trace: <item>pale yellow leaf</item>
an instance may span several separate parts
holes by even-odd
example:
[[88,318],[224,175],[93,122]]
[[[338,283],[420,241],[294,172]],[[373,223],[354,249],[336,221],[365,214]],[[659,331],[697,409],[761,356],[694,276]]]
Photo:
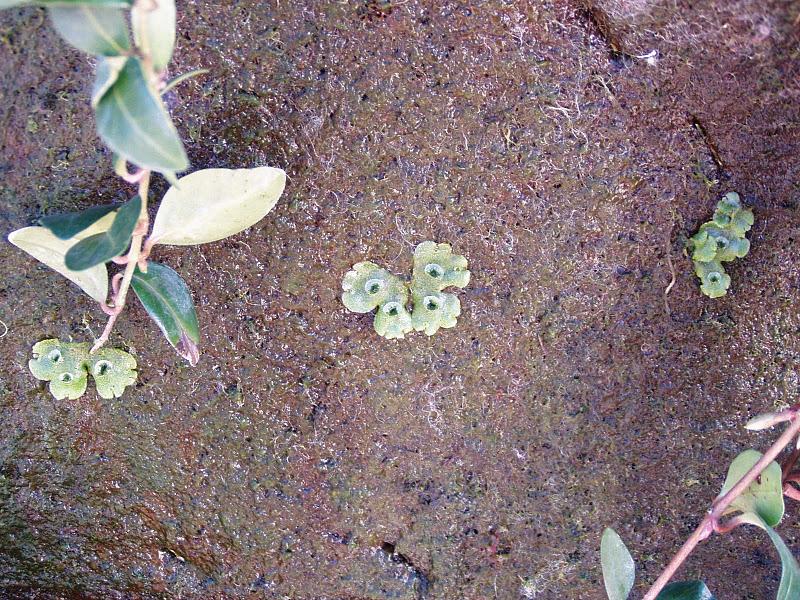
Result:
[[110,226],[114,219],[115,213],[111,212],[88,228],[69,240],[60,240],[46,228],[36,226],[23,228],[9,234],[8,241],[52,269],[56,271],[80,287],[85,293],[98,302],[105,302],[108,292],[108,277],[106,265],[102,264],[83,271],[76,272],[67,268],[64,261],[65,254],[71,246],[81,239],[107,230]]
[[213,242],[235,234],[257,223],[274,207],[284,190],[286,177],[284,170],[268,167],[261,167],[252,169],[208,169],[195,172],[179,179],[178,186],[171,187],[164,196],[155,219],[150,239],[157,243],[175,245],[193,245]]

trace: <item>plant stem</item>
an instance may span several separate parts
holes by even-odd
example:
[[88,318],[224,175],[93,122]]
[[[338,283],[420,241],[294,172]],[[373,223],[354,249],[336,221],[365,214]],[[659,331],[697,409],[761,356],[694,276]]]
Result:
[[[797,405],[787,410],[792,411],[792,417],[789,425],[780,437],[728,492],[716,499],[700,524],[683,545],[645,595],[642,600],[654,600],[698,544],[710,536],[719,527],[719,520],[733,501],[742,494],[749,485],[755,481],[788,444],[789,445],[800,432],[800,418]],[[727,527],[723,526],[721,530],[725,531]]]
[[131,239],[131,244],[126,259],[126,267],[117,291],[113,294],[113,308],[110,313],[108,321],[101,336],[96,340],[91,350],[92,354],[106,343],[119,315],[123,310],[132,278],[139,261],[143,239],[149,228],[149,219],[147,207],[150,177],[150,171],[146,170],[138,183],[139,187],[138,192],[141,199],[141,210],[137,224]]

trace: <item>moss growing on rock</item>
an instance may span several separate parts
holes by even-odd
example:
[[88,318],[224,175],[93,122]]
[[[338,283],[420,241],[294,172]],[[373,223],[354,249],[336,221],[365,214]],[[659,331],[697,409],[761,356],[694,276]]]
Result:
[[736,192],[728,192],[718,204],[712,220],[703,224],[695,235],[689,239],[689,248],[694,264],[696,275],[701,279],[701,292],[712,298],[717,298],[726,294],[731,282],[730,276],[726,273],[722,264],[746,256],[750,248],[750,243],[745,236],[754,223],[754,217],[752,211],[742,206],[739,196]]

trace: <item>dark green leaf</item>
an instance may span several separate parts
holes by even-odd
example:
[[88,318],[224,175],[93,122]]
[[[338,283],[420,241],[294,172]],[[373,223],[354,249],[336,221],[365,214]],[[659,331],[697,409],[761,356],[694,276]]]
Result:
[[101,205],[92,207],[80,212],[50,215],[40,218],[41,225],[49,229],[59,239],[66,240],[74,236],[87,228],[104,216],[119,207],[117,205]]
[[180,276],[172,269],[164,265],[148,261],[147,273],[142,273],[137,267],[131,282],[131,286],[150,316],[157,324],[167,339],[180,355],[187,359],[194,366],[199,359],[199,326],[190,291]]
[[117,80],[99,101],[96,109],[98,133],[107,145],[116,153],[128,161],[141,167],[162,172],[182,171],[189,167],[188,159],[177,132],[158,95],[145,78],[139,58],[130,58],[118,75]]
[[132,4],[132,0],[0,0],[0,9],[22,6],[70,7],[83,6],[93,6],[118,7],[123,8],[128,7]]
[[628,550],[618,534],[612,528],[607,528],[604,532],[601,539],[601,565],[606,590],[609,600],[626,600],[633,586],[635,579],[635,564]]
[[714,596],[707,587],[704,582],[697,580],[693,581],[687,581],[671,583],[664,588],[658,596],[656,600],[715,600]]
[[81,271],[105,262],[123,253],[128,246],[141,212],[141,199],[136,196],[120,207],[111,226],[106,232],[95,234],[80,241],[69,249],[65,257],[66,266],[73,271]]
[[124,13],[122,9],[97,6],[78,5],[80,6],[55,6],[48,9],[54,28],[66,41],[76,48],[93,55],[116,56],[123,54],[130,49],[127,25]]

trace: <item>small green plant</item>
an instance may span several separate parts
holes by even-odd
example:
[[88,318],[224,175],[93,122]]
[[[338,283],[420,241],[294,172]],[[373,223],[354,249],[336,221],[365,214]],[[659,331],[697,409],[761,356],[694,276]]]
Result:
[[[745,428],[760,431],[785,421],[789,425],[779,438],[763,455],[755,450],[747,450],[738,455],[731,464],[721,491],[697,528],[687,540],[644,596],[642,600],[713,600],[713,595],[702,580],[668,583],[699,543],[707,539],[714,533],[725,534],[743,525],[753,525],[765,531],[775,547],[781,560],[782,574],[776,596],[776,600],[797,600],[800,596],[800,567],[790,550],[775,529],[784,516],[784,496],[800,501],[800,490],[793,485],[800,481],[797,465],[800,455],[798,436],[800,432],[800,403],[784,411],[761,415],[749,421]],[[601,566],[608,600],[627,600],[635,583],[635,563],[620,536],[611,528],[604,530],[600,547]],[[794,448],[780,466],[775,460],[789,444]]]
[[[11,232],[10,242],[79,286],[108,316],[107,326],[88,351],[89,359],[79,353],[82,345],[63,344],[61,366],[69,369],[51,380],[51,391],[58,397],[74,397],[85,390],[86,377],[81,371],[92,373],[101,395],[122,393],[122,379],[110,379],[110,372],[95,373],[91,361],[98,357],[126,303],[127,294],[131,288],[177,352],[193,365],[199,360],[199,327],[190,291],[179,275],[169,267],[147,260],[155,244],[194,245],[216,241],[235,234],[257,223],[274,207],[285,187],[285,172],[267,166],[250,169],[204,169],[179,178],[175,175],[190,167],[183,145],[161,97],[180,82],[206,71],[196,70],[167,81],[167,69],[177,37],[175,0],[0,0],[0,8],[34,5],[46,7],[55,30],[71,45],[96,57],[96,74],[90,102],[95,112],[98,135],[113,152],[113,169],[125,182],[138,188],[124,204],[95,206],[77,213],[44,216],[39,225]],[[156,171],[172,184],[160,202],[151,230],[148,210],[150,177]],[[40,356],[30,364],[35,376],[50,377],[54,371],[44,369],[38,343],[33,352]],[[122,265],[123,270],[109,279],[108,264]]]
[[414,253],[413,272],[410,287],[413,311],[408,312],[409,287],[401,278],[371,262],[359,262],[344,276],[342,301],[349,310],[358,313],[367,313],[377,308],[374,324],[375,332],[388,339],[402,338],[412,330],[423,331],[429,336],[433,335],[441,328],[454,327],[460,314],[460,301],[456,295],[442,291],[449,287],[463,288],[469,283],[470,275],[466,258],[453,253],[449,245],[427,241],[418,245]]
[[731,282],[730,276],[726,273],[722,263],[746,256],[750,248],[750,243],[745,236],[755,222],[752,210],[742,207],[738,193],[728,192],[718,204],[712,220],[703,224],[695,235],[690,238],[689,245],[696,273],[701,282],[701,292],[712,298],[717,298],[726,294]]
[[77,399],[86,392],[89,374],[93,377],[98,394],[105,399],[120,397],[127,386],[135,384],[137,363],[133,356],[119,349],[103,348],[92,354],[88,343],[74,343],[62,342],[56,339],[49,339],[38,342],[33,348],[33,359],[29,361],[29,369],[37,379],[50,382],[49,388],[52,395],[57,399]]

